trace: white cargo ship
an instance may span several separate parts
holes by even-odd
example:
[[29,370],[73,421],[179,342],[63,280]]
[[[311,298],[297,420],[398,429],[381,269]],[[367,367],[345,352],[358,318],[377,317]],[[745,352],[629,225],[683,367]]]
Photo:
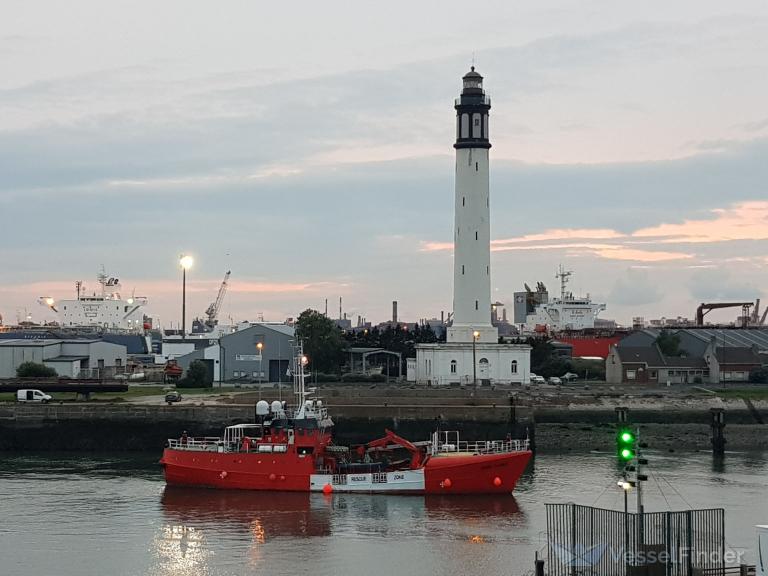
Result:
[[141,332],[145,329],[143,308],[147,305],[148,301],[146,297],[131,296],[124,299],[120,293],[121,286],[118,278],[108,276],[103,269],[97,276],[97,281],[100,287],[98,291],[87,293],[82,281],[76,282],[76,299],[56,301],[53,297],[46,296],[39,299],[40,303],[47,306],[58,314],[60,327],[79,327],[98,328],[110,331]]
[[556,278],[560,279],[561,287],[560,297],[549,298],[543,283],[538,283],[536,292],[531,291],[526,285],[527,293],[517,293],[516,301],[523,299],[520,304],[527,304],[524,324],[527,331],[542,331],[553,332],[594,330],[598,314],[606,309],[606,304],[593,302],[588,294],[583,297],[575,297],[572,292],[567,290],[567,284],[572,273],[560,266]]

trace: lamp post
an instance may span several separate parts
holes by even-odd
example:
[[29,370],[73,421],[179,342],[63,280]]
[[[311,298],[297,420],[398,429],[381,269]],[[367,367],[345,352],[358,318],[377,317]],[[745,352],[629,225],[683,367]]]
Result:
[[476,343],[480,335],[479,331],[475,330],[473,333],[472,347],[473,357],[473,384],[476,388],[477,384],[477,380],[476,369],[477,365],[476,360]]
[[258,378],[259,386],[259,398],[261,401],[262,387],[262,374],[263,362],[262,351],[264,346],[262,342],[259,342],[255,345],[258,351],[259,359],[259,374]]
[[179,262],[183,272],[182,287],[182,339],[184,339],[186,335],[186,327],[185,323],[186,315],[186,273],[187,269],[191,268],[195,260],[189,255],[181,255]]

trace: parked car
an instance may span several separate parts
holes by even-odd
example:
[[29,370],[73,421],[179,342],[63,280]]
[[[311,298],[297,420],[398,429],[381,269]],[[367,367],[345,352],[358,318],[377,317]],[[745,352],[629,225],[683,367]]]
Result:
[[568,382],[579,378],[578,374],[573,373],[571,372],[567,372],[560,378],[563,380]]
[[165,396],[165,402],[170,405],[176,402],[180,402],[182,399],[182,395],[177,391],[169,391]]
[[562,384],[562,380],[558,377],[550,377],[549,379],[549,383],[553,385],[560,385]]
[[17,391],[17,402],[34,402],[47,403],[52,400],[52,396],[49,395],[39,390],[33,389],[25,389]]
[[545,384],[546,382],[545,378],[544,377],[533,374],[531,374],[530,379],[531,383],[540,384]]

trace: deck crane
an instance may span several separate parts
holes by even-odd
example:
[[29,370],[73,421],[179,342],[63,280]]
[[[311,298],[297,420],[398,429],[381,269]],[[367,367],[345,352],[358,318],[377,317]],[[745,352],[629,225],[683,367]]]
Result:
[[215,301],[209,305],[205,312],[206,316],[204,323],[209,332],[213,330],[217,324],[218,320],[217,320],[222,303],[228,287],[228,282],[231,272],[232,271],[227,271],[219,289],[217,297]]

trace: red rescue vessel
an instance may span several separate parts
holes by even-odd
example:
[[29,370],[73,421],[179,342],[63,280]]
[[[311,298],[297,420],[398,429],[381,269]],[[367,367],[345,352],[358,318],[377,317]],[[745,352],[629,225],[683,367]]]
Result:
[[435,431],[429,441],[413,443],[388,430],[382,438],[354,448],[333,444],[331,432],[333,424],[321,400],[312,398],[313,389],[306,390],[304,367],[307,358],[300,353],[293,361],[294,387],[297,408],[292,411],[286,408],[285,402],[257,402],[256,412],[260,422],[226,427],[223,437],[169,439],[161,460],[167,484],[232,489],[295,491],[431,494],[462,494],[511,493],[532,455],[527,440],[511,440],[468,442],[460,440],[458,432]]

